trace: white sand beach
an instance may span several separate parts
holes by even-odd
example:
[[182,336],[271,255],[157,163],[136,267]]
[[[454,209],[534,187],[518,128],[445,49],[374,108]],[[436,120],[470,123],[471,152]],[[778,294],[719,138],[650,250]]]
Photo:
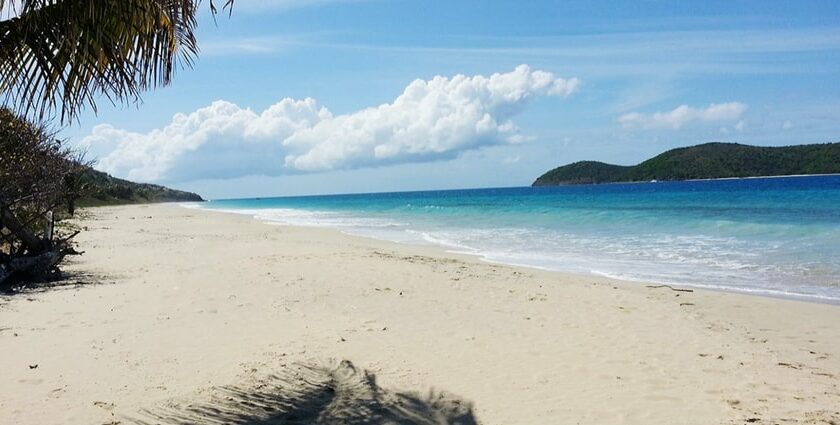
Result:
[[344,359],[373,374],[383,389],[424,394],[444,392],[471,405],[480,424],[840,424],[840,310],[838,306],[707,291],[683,292],[661,287],[491,264],[431,247],[401,245],[351,236],[329,229],[274,226],[243,216],[188,209],[172,205],[144,205],[90,209],[77,242],[85,254],[72,260],[73,281],[86,283],[0,297],[0,424],[130,424],[146,411],[210,398],[218,386],[247,388],[296,364],[331,364]]

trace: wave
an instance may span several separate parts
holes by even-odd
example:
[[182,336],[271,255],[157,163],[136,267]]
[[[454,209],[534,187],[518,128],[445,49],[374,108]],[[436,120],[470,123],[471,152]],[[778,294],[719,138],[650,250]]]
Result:
[[327,211],[315,211],[298,209],[282,208],[252,209],[224,209],[204,208],[209,210],[246,215],[250,215],[256,219],[278,225],[313,227],[324,227],[347,228],[361,227],[366,228],[396,228],[403,227],[404,223],[391,220],[363,217],[355,217]]

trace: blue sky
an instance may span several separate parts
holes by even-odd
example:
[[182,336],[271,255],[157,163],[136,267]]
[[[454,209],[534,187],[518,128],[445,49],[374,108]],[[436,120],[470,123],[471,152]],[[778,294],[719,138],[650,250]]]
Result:
[[547,169],[584,158],[629,165],[670,148],[714,141],[731,141],[765,146],[840,141],[840,3],[833,1],[532,1],[238,0],[232,18],[219,17],[217,26],[206,11],[200,18],[199,40],[202,51],[193,69],[180,70],[171,86],[147,93],[139,106],[117,107],[101,102],[98,114],[88,111],[63,134],[99,161],[97,167],[117,175],[192,190],[211,198],[527,185]]

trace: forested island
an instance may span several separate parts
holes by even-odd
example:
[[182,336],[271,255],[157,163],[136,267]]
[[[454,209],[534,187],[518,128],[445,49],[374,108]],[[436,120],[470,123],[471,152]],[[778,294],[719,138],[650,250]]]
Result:
[[594,161],[580,161],[550,170],[535,180],[532,186],[651,181],[749,177],[840,173],[840,143],[815,144],[779,147],[762,147],[731,143],[708,143],[689,147],[673,149],[633,166],[623,166]]

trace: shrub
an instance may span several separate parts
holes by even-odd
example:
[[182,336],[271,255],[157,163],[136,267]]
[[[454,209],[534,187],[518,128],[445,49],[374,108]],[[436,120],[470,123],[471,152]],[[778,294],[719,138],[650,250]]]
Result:
[[4,107],[0,112],[0,285],[22,280],[44,280],[56,275],[58,263],[68,254],[75,253],[69,239],[74,235],[62,235],[52,231],[54,222],[73,212],[75,200],[80,196],[80,181],[85,166],[81,160],[81,155],[68,148],[63,141],[56,139],[48,129],[29,122]]

